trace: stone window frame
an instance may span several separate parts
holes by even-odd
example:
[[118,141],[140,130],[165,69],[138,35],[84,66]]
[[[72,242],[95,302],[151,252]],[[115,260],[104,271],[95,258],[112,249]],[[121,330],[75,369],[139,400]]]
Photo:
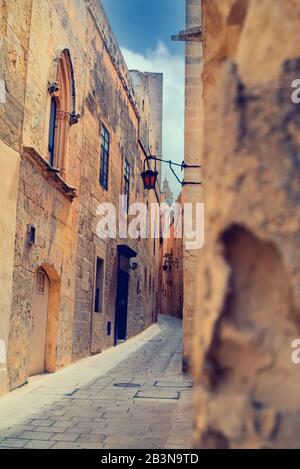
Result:
[[111,139],[109,130],[108,129],[104,122],[101,122],[101,137],[100,160],[100,166],[99,181],[101,186],[104,190],[108,191],[109,179],[109,169],[110,149]]
[[[54,55],[54,59],[51,66],[50,77],[48,84],[48,91],[50,95],[49,112],[48,141],[48,162],[60,175],[65,180],[67,176],[69,139],[70,127],[78,122],[79,114],[76,114],[76,97],[73,65],[69,48],[61,47],[56,50]],[[53,130],[53,119],[55,122]]]
[[127,198],[127,212],[129,211],[130,191],[130,183],[131,169],[130,164],[127,158],[125,158],[124,161],[123,171],[124,187],[124,194]]
[[36,273],[36,286],[35,284],[36,289],[36,293],[40,295],[43,295],[45,290],[46,274],[46,273],[43,268],[39,268]]
[[[102,314],[105,312],[104,307],[105,303],[105,299],[106,271],[107,262],[106,259],[106,255],[104,251],[102,249],[96,248],[94,256],[94,267],[93,274],[92,297],[92,314],[95,315]],[[96,286],[97,264],[98,259],[102,261],[102,299],[100,311],[95,311]]]

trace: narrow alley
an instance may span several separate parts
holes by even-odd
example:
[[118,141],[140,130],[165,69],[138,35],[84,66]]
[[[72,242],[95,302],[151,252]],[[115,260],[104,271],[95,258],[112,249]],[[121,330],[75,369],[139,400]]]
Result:
[[[224,452],[213,451],[212,461],[206,461],[206,449],[260,450],[258,462],[273,449],[300,449],[300,43],[300,0],[0,0],[0,310],[0,449],[16,449],[17,464],[50,463],[50,457],[62,463],[61,454],[50,450],[44,458],[37,449],[97,449],[91,452],[66,451],[66,466],[90,466],[111,463],[110,450],[136,458],[131,469],[138,469],[139,464],[225,464]],[[250,461],[248,451],[236,463],[229,455],[230,467]],[[155,455],[154,460],[139,459],[139,454]],[[275,467],[282,462],[275,456]]]
[[183,448],[191,448],[192,436],[192,383],[189,377],[181,375],[182,325],[180,320],[162,315],[157,323],[138,336],[101,354],[80,361],[56,373],[32,378],[27,385],[3,397],[0,402],[0,448],[35,448],[39,449],[82,448],[126,448],[130,449]]

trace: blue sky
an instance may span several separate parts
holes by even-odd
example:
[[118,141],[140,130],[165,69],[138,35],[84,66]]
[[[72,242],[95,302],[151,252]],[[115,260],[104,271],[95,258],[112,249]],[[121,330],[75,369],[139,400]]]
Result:
[[182,53],[184,46],[180,43],[175,43],[170,40],[171,35],[176,33],[180,30],[184,29],[184,0],[101,0],[115,32],[120,45],[136,52],[145,52],[150,49],[154,50],[159,40],[167,45],[171,53]]
[[[184,123],[184,44],[179,42],[171,42],[171,35],[183,29],[185,20],[184,11],[185,0],[101,0],[129,68],[143,71],[158,72],[164,73],[164,123],[163,154],[164,158],[180,162],[183,161]],[[176,197],[181,188],[165,164],[162,177],[167,176],[173,191]]]

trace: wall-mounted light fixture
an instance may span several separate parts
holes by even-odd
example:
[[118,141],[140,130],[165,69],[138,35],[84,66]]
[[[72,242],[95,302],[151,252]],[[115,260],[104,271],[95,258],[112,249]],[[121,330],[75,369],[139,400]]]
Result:
[[[190,165],[183,162],[180,164],[174,162],[170,160],[165,160],[155,156],[148,156],[144,161],[143,167],[143,171],[141,174],[145,190],[155,189],[158,174],[157,167],[157,161],[163,162],[168,164],[172,172],[177,180],[182,186],[189,185],[200,185],[202,182],[195,182],[191,181],[187,182],[179,179],[172,166],[180,167],[182,171],[187,168],[200,168],[200,165]],[[151,169],[151,161],[155,161],[155,165],[154,169]],[[146,164],[148,164],[148,168],[146,170]]]

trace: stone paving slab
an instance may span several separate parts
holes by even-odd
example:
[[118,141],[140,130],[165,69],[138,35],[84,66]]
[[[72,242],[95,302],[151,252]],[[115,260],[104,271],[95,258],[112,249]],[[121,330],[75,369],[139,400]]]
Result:
[[[0,398],[0,448],[82,449],[99,448],[117,449],[122,448],[136,449],[185,448],[191,447],[192,435],[192,384],[190,378],[181,375],[181,322],[173,318],[160,317],[159,325],[152,332],[144,334],[142,339],[136,340],[135,346],[129,341],[114,349],[115,354],[122,355],[123,361],[119,356],[114,358],[109,367],[105,360],[111,360],[112,354],[105,356],[105,352],[98,356],[85,360],[85,370],[80,362],[72,366],[72,373],[57,373],[51,376],[51,380],[43,379],[23,388],[22,392],[13,392],[13,397]],[[134,388],[113,386],[119,383],[136,383],[142,386]],[[27,414],[17,411],[26,402]],[[8,415],[7,405],[13,409],[17,410],[13,415]],[[102,356],[103,366],[100,365]]]
[[154,387],[151,389],[143,390],[137,391],[137,392],[134,397],[136,399],[149,399],[154,400],[158,399],[179,400],[180,396],[180,392],[173,390],[162,390]]
[[156,381],[154,384],[155,387],[165,388],[178,388],[182,389],[191,388],[193,387],[193,385],[192,381],[180,380],[158,380],[160,381]]
[[31,440],[22,448],[29,449],[48,449],[52,448],[55,444],[55,442],[53,441],[39,441]]
[[19,423],[23,419],[28,418],[34,411],[39,412],[42,407],[56,402],[62,397],[56,395],[40,394],[32,392],[38,387],[45,386],[61,388],[66,387],[71,391],[77,387],[82,387],[98,379],[104,379],[109,382],[114,378],[110,374],[112,370],[129,357],[162,332],[159,325],[155,324],[150,327],[139,335],[116,347],[111,348],[100,354],[84,359],[58,371],[53,374],[46,374],[39,376],[30,378],[29,384],[18,389],[0,398],[0,430]]

